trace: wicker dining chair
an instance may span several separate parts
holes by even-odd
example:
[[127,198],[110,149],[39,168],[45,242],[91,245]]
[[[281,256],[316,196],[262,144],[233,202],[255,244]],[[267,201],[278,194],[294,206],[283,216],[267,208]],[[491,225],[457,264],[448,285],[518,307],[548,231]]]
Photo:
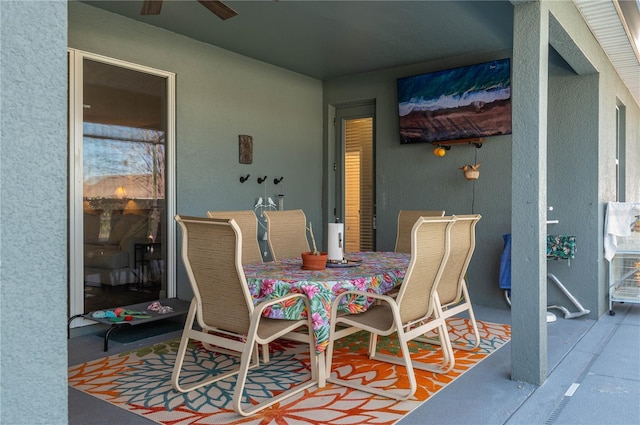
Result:
[[208,211],[207,214],[209,218],[230,219],[234,219],[240,229],[243,236],[242,257],[242,264],[262,263],[263,259],[257,237],[258,229],[258,220],[253,210],[238,210],[236,211]]
[[296,210],[268,211],[262,211],[267,223],[267,238],[273,260],[278,261],[287,258],[291,258],[300,257],[302,252],[310,252],[308,240],[306,235],[307,223],[305,213],[300,209]]
[[[465,350],[472,350],[478,347],[480,342],[480,336],[466,282],[466,275],[468,267],[475,249],[475,228],[482,215],[478,214],[472,215],[456,215],[456,220],[451,229],[450,253],[437,290],[442,308],[441,315],[445,320],[463,313],[467,312],[474,340],[462,343],[454,343],[452,347]],[[438,345],[438,340],[424,338],[423,341]]]
[[446,214],[444,210],[400,210],[397,219],[397,231],[395,247],[395,252],[407,253],[411,253],[411,233],[413,226],[419,217],[423,216],[428,217],[442,217]]
[[[264,318],[262,314],[267,307],[301,297],[309,310],[308,296],[301,294],[291,294],[266,301],[254,306],[241,263],[242,248],[242,235],[236,222],[232,220],[181,216],[177,215],[175,219],[182,230],[182,257],[194,295],[191,303],[171,377],[172,386],[178,391],[186,392],[205,386],[237,374],[232,403],[234,411],[244,416],[250,415],[316,384],[318,377],[317,361],[312,330],[311,314],[307,314],[307,319],[293,320]],[[311,369],[310,379],[299,384],[262,402],[244,408],[242,400],[249,369],[260,365],[256,345],[266,344],[306,325],[310,356],[309,364]],[[211,377],[212,371],[206,369],[201,380],[193,383],[193,377],[189,377],[189,387],[180,383],[180,374],[184,363],[186,350],[190,340],[200,341],[212,347],[219,347],[216,352],[241,355],[240,368]],[[196,321],[201,330],[192,328]]]
[[[340,294],[333,303],[330,337],[326,355],[326,373],[328,382],[399,400],[409,399],[415,393],[417,386],[414,368],[437,373],[445,373],[453,368],[455,361],[444,318],[440,317],[441,307],[437,292],[438,285],[449,255],[449,233],[456,217],[421,217],[414,224],[411,235],[411,259],[397,298],[379,294],[354,290],[349,290]],[[371,385],[361,384],[361,377],[353,379],[341,379],[338,372],[332,375],[331,370],[334,342],[338,339],[353,332],[354,327],[371,333],[369,355],[371,359],[405,366],[409,383],[408,390],[387,390]],[[442,350],[442,364],[438,365],[412,360],[409,353],[408,342],[434,329],[439,336]],[[347,315],[337,315],[337,309],[342,297],[361,294],[379,301],[362,313]],[[377,337],[390,335],[396,333],[402,356],[398,357],[377,353]],[[337,330],[338,325],[346,327]]]

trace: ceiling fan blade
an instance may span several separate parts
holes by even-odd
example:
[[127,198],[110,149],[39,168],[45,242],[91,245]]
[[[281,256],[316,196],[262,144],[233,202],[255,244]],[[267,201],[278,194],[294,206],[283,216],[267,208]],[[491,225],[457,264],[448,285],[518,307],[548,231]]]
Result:
[[160,14],[162,6],[162,0],[144,0],[143,5],[141,11],[141,15],[156,15]]
[[233,17],[238,15],[238,13],[229,7],[225,5],[222,1],[210,0],[198,0],[200,3],[212,12],[217,15],[220,19],[225,20]]

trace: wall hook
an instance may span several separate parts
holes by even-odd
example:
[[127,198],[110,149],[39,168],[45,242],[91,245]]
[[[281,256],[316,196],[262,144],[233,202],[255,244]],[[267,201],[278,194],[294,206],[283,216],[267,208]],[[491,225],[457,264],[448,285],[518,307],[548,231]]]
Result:
[[241,183],[243,183],[249,179],[250,175],[251,174],[247,174],[246,177],[242,176],[241,176],[239,180],[240,180]]
[[259,184],[262,184],[265,180],[266,182],[267,176],[264,176],[264,178],[257,177],[259,178],[257,180]]
[[274,185],[276,185],[280,183],[283,179],[283,177],[281,177],[278,179],[279,178],[274,178]]

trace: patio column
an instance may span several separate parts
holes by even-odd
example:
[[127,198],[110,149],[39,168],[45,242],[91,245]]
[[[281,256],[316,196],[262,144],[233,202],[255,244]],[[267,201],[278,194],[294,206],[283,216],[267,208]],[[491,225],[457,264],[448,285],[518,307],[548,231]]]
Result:
[[512,303],[512,379],[538,385],[547,378],[547,342],[546,307],[547,301],[546,260],[547,108],[548,71],[549,13],[544,1],[515,3],[514,10],[512,117],[513,121],[512,148]]
[[64,425],[68,423],[67,342],[66,338],[67,298],[67,5],[66,0],[44,1],[0,1],[0,278],[0,321],[2,328],[0,359],[1,369],[0,402],[0,424],[39,424]]

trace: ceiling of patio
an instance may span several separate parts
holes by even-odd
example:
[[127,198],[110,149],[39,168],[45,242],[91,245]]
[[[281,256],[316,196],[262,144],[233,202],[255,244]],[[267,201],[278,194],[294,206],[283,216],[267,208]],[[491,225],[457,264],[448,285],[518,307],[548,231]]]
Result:
[[[239,14],[223,22],[195,0],[164,1],[160,15],[144,16],[140,14],[142,1],[108,1],[82,1],[88,4],[268,63],[322,80],[336,77],[481,52],[487,52],[512,48],[513,21],[513,6],[510,1],[328,1],[298,0],[224,1]],[[605,0],[601,1],[575,0],[576,4],[636,100],[640,105],[640,65],[637,45],[631,42],[640,41],[640,19],[639,0]]]

